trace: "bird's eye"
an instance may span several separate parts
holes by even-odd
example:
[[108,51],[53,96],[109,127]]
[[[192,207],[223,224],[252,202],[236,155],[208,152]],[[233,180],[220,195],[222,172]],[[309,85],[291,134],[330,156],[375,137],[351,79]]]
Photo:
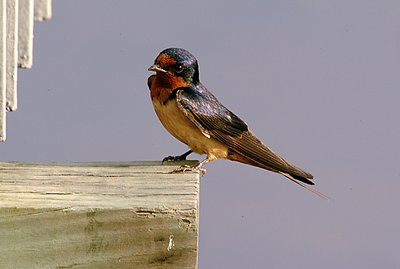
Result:
[[176,73],[181,73],[183,70],[184,69],[182,65],[176,65],[175,68]]

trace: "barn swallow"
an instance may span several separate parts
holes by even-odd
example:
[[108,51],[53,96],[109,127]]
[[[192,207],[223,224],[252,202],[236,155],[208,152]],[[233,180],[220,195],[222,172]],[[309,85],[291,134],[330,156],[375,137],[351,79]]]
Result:
[[191,153],[206,154],[207,158],[195,166],[189,170],[205,173],[204,164],[220,158],[227,159],[262,168],[283,175],[301,186],[313,191],[306,185],[314,185],[311,174],[288,162],[268,147],[249,129],[247,124],[223,105],[216,98],[199,80],[199,67],[196,58],[187,50],[180,48],[168,48],[161,52],[155,60],[154,65],[150,66],[147,70],[157,72],[148,78],[148,85],[152,102],[156,113],[163,126],[178,140],[189,146],[190,150],[182,155],[175,157],[167,157],[167,159],[184,159]]

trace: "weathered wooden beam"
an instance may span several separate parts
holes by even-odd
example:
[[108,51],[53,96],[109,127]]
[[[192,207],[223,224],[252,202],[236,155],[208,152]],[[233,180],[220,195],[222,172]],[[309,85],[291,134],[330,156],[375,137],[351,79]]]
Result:
[[170,174],[178,165],[163,165],[153,162],[125,163],[80,163],[56,164],[0,163],[0,268],[193,268],[197,267],[199,184],[199,173]]

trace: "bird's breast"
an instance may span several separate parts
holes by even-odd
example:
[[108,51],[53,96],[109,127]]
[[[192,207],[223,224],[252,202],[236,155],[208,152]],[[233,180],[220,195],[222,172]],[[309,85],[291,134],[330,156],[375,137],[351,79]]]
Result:
[[214,156],[217,158],[226,158],[228,150],[226,146],[204,134],[200,130],[184,113],[178,106],[175,99],[171,99],[165,103],[163,103],[156,99],[152,100],[156,114],[163,125],[172,135],[183,143],[187,144],[194,152],[201,154],[206,154]]

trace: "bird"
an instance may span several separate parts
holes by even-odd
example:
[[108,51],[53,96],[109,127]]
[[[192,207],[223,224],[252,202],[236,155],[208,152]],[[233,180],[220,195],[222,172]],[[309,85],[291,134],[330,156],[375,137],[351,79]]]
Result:
[[251,131],[246,123],[226,107],[200,82],[198,61],[190,52],[182,48],[167,48],[159,53],[154,62],[147,70],[155,72],[148,79],[147,83],[150,91],[150,96],[155,112],[165,129],[177,139],[188,146],[190,150],[179,156],[171,156],[164,158],[163,162],[167,160],[185,160],[187,156],[193,152],[207,155],[206,159],[191,167],[185,167],[179,171],[199,171],[205,175],[206,171],[204,167],[209,162],[222,158],[254,166],[280,174],[301,186],[318,194],[320,192],[308,187],[314,184],[312,174],[287,161],[267,146]]

